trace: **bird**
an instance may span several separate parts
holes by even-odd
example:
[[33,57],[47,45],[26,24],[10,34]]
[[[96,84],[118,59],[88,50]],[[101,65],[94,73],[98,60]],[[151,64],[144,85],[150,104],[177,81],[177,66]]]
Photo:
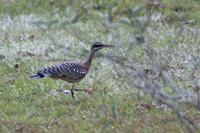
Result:
[[38,70],[37,73],[34,74],[30,76],[33,79],[39,79],[49,77],[53,79],[59,79],[65,81],[69,83],[72,83],[71,92],[72,97],[74,98],[74,91],[85,91],[87,92],[89,90],[84,90],[76,89],[74,88],[75,84],[76,83],[81,81],[88,73],[90,69],[93,58],[96,52],[101,49],[106,48],[110,48],[115,46],[113,45],[108,45],[104,44],[101,42],[95,42],[91,47],[91,49],[89,55],[86,59],[86,60],[82,62],[70,61],[66,61],[60,64],[52,65],[53,66],[44,67]]

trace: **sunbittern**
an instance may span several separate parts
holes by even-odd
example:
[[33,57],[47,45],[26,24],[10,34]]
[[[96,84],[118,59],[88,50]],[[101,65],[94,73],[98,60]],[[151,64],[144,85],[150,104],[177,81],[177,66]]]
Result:
[[95,52],[103,48],[109,47],[113,47],[113,45],[106,45],[100,42],[96,42],[92,45],[91,50],[91,51],[87,59],[83,63],[79,63],[72,61],[67,61],[61,64],[56,65],[48,67],[45,67],[41,69],[35,74],[31,76],[31,78],[36,79],[44,78],[46,77],[50,77],[54,79],[60,79],[68,82],[73,84],[71,90],[71,94],[74,99],[74,91],[86,91],[87,93],[87,90],[74,89],[74,83],[81,81],[87,74],[89,71]]

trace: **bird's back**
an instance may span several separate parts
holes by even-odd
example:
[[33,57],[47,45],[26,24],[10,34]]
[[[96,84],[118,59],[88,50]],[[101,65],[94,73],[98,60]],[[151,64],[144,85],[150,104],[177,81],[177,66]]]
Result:
[[36,78],[51,77],[51,78],[64,80],[68,82],[73,83],[78,82],[84,78],[88,71],[88,69],[82,64],[75,62],[69,61],[67,61],[61,64],[55,65],[54,66],[46,67],[38,71],[37,74],[33,75],[32,78]]

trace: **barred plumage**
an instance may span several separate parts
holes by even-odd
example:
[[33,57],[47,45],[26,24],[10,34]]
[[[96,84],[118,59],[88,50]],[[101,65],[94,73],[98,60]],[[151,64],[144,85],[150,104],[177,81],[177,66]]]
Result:
[[[105,45],[100,42],[95,42],[91,48],[91,51],[89,56],[87,60],[83,63],[79,63],[71,61],[67,61],[61,64],[56,65],[48,67],[45,67],[41,69],[35,74],[31,76],[31,78],[36,79],[48,77],[50,77],[54,79],[59,79],[64,80],[70,83],[75,83],[80,81],[85,77],[88,72],[90,68],[90,67],[94,54],[96,51],[105,47],[110,47],[113,45]],[[74,92],[73,91],[73,86],[71,90],[71,92],[73,97]]]
[[39,70],[37,74],[41,77],[40,78],[48,77],[48,76],[55,79],[61,79],[66,81],[70,83],[73,83],[78,82],[84,78],[88,71],[87,68],[86,68],[82,65],[76,62],[67,61],[65,62],[64,63],[52,66],[43,68],[44,69]]

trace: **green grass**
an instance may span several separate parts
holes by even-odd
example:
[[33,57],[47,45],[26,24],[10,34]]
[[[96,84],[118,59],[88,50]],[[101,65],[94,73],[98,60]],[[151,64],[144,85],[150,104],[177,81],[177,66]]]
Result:
[[[76,23],[67,22],[69,18],[64,11],[70,2],[62,0],[49,2],[50,1],[30,1],[23,0],[10,2],[2,1],[0,5],[0,54],[5,56],[5,59],[0,60],[0,132],[16,132],[19,127],[23,127],[21,132],[80,132],[137,132],[159,133],[162,132],[187,132],[184,126],[173,111],[168,108],[161,109],[157,107],[150,109],[141,110],[140,104],[154,104],[155,102],[148,94],[144,93],[144,96],[140,96],[141,92],[134,87],[130,85],[131,80],[127,75],[123,75],[123,71],[121,67],[106,58],[102,57],[94,59],[90,73],[76,87],[83,89],[91,87],[96,90],[93,96],[83,93],[76,92],[77,100],[72,99],[71,96],[66,95],[50,96],[50,90],[59,90],[64,83],[66,89],[70,89],[71,85],[62,81],[50,79],[32,80],[29,76],[37,71],[39,68],[67,60],[79,59],[82,60],[86,58],[91,46],[90,42],[101,41],[108,43],[112,43],[117,46],[119,42],[123,44],[120,48],[109,49],[100,51],[104,56],[111,54],[126,55],[137,64],[149,64],[148,56],[145,52],[145,44],[141,44],[133,41],[133,37],[140,35],[140,29],[120,22],[127,15],[120,15],[120,11],[125,11],[127,6],[131,8],[136,7],[136,4],[146,8],[145,4],[136,0],[118,1],[120,2],[113,1],[109,3],[105,1],[97,1],[91,3],[104,7],[99,11],[95,9],[91,9],[88,11],[79,11],[83,14]],[[190,77],[192,68],[189,56],[199,56],[199,46],[198,41],[199,29],[193,27],[198,27],[199,20],[198,16],[191,13],[200,6],[199,1],[193,1],[188,6],[186,20],[195,19],[195,25],[184,23],[184,30],[181,35],[177,37],[180,21],[168,22],[164,20],[150,23],[141,35],[147,37],[149,45],[157,50],[159,58],[164,59],[175,67],[178,76]],[[113,22],[119,26],[113,30],[112,38],[107,31],[107,27],[103,27],[104,17],[101,15],[108,10],[108,7],[113,5],[117,9],[112,14],[117,14]],[[165,9],[155,9],[155,12],[160,12],[169,17],[174,13],[173,8],[179,5],[172,1],[163,0],[170,6]],[[192,113],[191,117],[198,123],[199,121],[198,110],[185,105],[181,109],[189,114]],[[175,78],[174,80],[181,86],[186,86],[192,84]],[[70,4],[71,8],[70,11],[74,13],[80,2]],[[186,63],[188,67],[183,72],[176,66]],[[136,19],[145,16],[144,9],[140,14],[136,15]],[[128,50],[129,44],[132,44],[133,49]],[[165,88],[170,93],[171,89]],[[117,75],[120,72],[123,76]],[[183,3],[180,5],[185,8]],[[172,44],[175,39],[176,43]],[[30,53],[34,55],[30,57]],[[119,71],[116,71],[116,67]]]

